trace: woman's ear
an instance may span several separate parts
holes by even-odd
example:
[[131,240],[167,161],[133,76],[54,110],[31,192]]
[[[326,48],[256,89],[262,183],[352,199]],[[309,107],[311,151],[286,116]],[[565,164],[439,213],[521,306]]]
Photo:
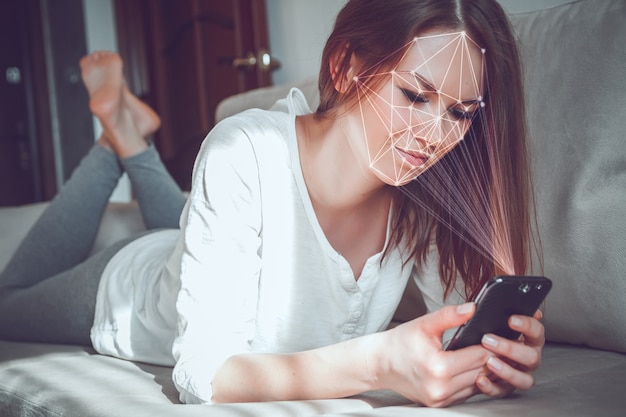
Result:
[[349,65],[347,65],[346,58],[348,51],[348,45],[345,45],[341,50],[331,56],[329,63],[330,68],[329,69],[336,91],[340,93],[345,93],[347,90],[354,76],[353,64],[354,56],[350,56]]

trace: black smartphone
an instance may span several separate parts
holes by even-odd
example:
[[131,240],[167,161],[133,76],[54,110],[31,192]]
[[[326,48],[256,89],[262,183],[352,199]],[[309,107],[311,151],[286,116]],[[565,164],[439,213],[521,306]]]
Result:
[[454,350],[480,343],[484,334],[491,333],[510,339],[516,339],[521,335],[509,327],[508,320],[511,315],[523,315],[532,316],[541,305],[551,288],[553,283],[547,278],[540,276],[499,276],[492,279],[485,284],[476,298],[476,310],[474,315],[463,325],[458,328],[450,342],[444,350]]

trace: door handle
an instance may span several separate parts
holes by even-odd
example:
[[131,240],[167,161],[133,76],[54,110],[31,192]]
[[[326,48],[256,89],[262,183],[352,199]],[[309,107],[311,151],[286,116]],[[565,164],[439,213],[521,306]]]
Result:
[[232,63],[232,66],[238,69],[249,70],[257,66],[261,71],[266,72],[274,70],[280,67],[280,62],[271,56],[270,52],[262,48],[256,55],[252,52],[248,52],[246,57],[235,58]]

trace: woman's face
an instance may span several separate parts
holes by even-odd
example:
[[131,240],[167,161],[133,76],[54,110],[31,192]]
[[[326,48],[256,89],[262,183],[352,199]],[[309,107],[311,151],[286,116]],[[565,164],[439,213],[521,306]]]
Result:
[[407,47],[403,57],[395,69],[386,73],[373,76],[387,78],[377,91],[368,90],[366,79],[355,79],[359,93],[359,104],[356,111],[360,112],[364,141],[361,145],[361,151],[366,152],[370,168],[384,183],[395,186],[404,185],[419,176],[460,142],[469,128],[475,115],[483,104],[483,52],[464,31],[453,33],[436,31],[414,39]]

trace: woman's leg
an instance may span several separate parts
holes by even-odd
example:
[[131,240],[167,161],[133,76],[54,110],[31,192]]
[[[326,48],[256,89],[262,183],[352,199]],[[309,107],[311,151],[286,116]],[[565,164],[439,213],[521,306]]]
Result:
[[153,111],[129,92],[123,79],[119,55],[108,53],[95,53],[84,58],[81,62],[83,79],[90,95],[90,109],[101,121],[104,132],[98,143],[83,160],[70,179],[30,231],[0,276],[0,338],[59,343],[90,344],[90,334],[100,276],[111,257],[131,239],[120,242],[83,262],[95,239],[103,212],[122,172],[118,155],[126,168],[136,189],[146,224],[149,228],[176,227],[184,201],[184,196],[163,166],[155,150],[150,148],[143,138],[158,128],[160,121]]
[[60,192],[53,200],[28,233],[5,268],[0,274],[0,338],[49,342],[89,344],[89,330],[92,324],[97,288],[101,272],[106,262],[121,247],[117,245],[82,263],[87,257],[97,233],[101,218],[110,196],[122,172],[116,156],[100,146],[94,146],[81,162]]
[[105,133],[101,139],[102,144],[111,148],[118,156],[125,170],[128,174],[147,229],[164,228],[177,228],[181,212],[185,202],[183,193],[164,167],[156,150],[143,139],[157,130],[160,125],[160,120],[157,114],[128,90],[122,71],[122,61],[118,54],[107,52],[98,52],[85,57],[81,62],[83,80],[90,94],[90,109],[99,118]]
[[67,182],[32,227],[23,240],[0,276],[0,288],[9,287],[23,288],[28,287],[46,278],[67,270],[84,261],[90,251],[98,230],[102,216],[110,196],[122,173],[122,169],[115,155],[101,147],[96,145],[88,152]]
[[151,147],[145,151],[129,158],[121,159],[120,161],[128,175],[133,186],[133,190],[139,205],[143,220],[147,229],[166,228],[178,228],[180,216],[186,199],[183,193],[163,165],[155,148]]
[[4,272],[2,278],[17,278],[18,283],[9,288],[4,281],[0,291],[0,339],[34,342],[73,344],[91,346],[90,331],[93,324],[97,292],[100,279],[106,265],[115,253],[133,239],[129,238],[109,247],[89,258],[84,262],[68,270],[52,276],[46,274],[46,278],[28,286],[22,286],[21,280],[22,276],[10,276]]
[[124,103],[128,93],[121,72],[121,61],[116,54],[96,53],[81,59],[82,76],[90,96],[90,108],[103,124],[104,134],[75,171],[70,179],[30,231],[0,276],[0,338],[89,344],[89,330],[92,324],[98,284],[103,269],[110,258],[121,246],[115,245],[83,263],[90,250],[98,230],[103,212],[122,172],[117,153],[107,137],[115,137],[115,145],[123,145],[121,150],[137,153],[142,152],[147,146],[141,135],[143,130],[147,133],[155,127],[152,119],[141,120],[137,125],[133,119],[133,112]]
[[[107,139],[108,135],[115,135],[117,143],[125,146],[127,151],[142,152],[147,146],[128,108],[124,104],[125,86],[121,70],[121,61],[116,53],[94,53],[81,59],[82,78],[90,96],[89,106],[102,123],[105,132],[98,141],[100,146],[94,146],[81,162],[67,182],[27,235],[0,277],[0,286],[28,287],[44,279],[58,274],[71,268],[84,261],[91,248],[100,224],[101,218],[110,196],[123,172],[119,160]],[[149,118],[141,123],[148,133]]]

